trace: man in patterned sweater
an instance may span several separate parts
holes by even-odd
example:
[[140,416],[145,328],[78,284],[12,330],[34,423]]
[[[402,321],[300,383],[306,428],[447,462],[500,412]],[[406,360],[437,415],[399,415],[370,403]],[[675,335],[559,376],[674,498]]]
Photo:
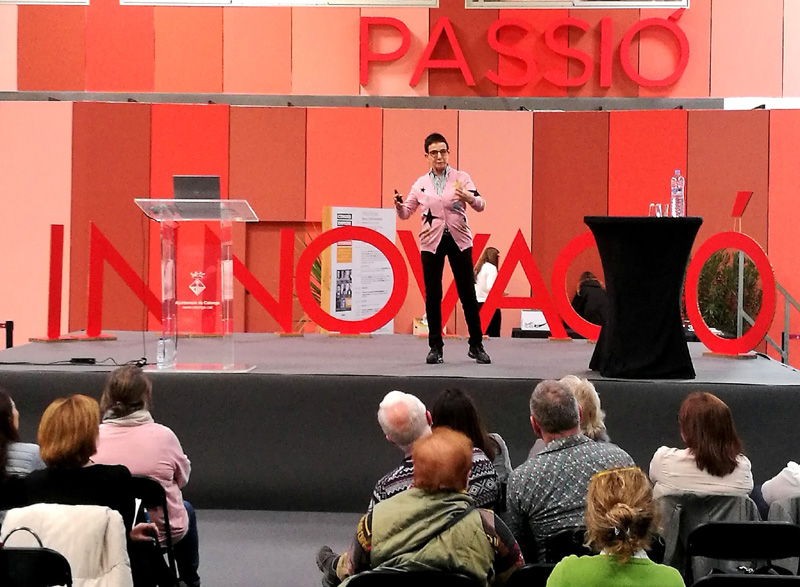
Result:
[[[400,448],[404,453],[404,460],[398,467],[388,473],[377,482],[368,509],[371,512],[375,504],[408,489],[413,484],[414,470],[411,454],[413,445],[418,439],[431,434],[431,414],[416,396],[398,391],[392,391],[386,395],[380,405],[378,413],[378,421],[388,441]],[[500,489],[493,463],[480,449],[473,449],[472,465],[468,482],[468,492],[473,498],[477,507],[484,508],[494,508],[500,496]]]
[[544,561],[546,540],[562,530],[583,526],[589,482],[594,474],[608,469],[635,465],[634,461],[625,451],[613,444],[593,441],[580,433],[580,408],[571,390],[559,381],[546,380],[537,385],[530,399],[531,423],[536,434],[545,441],[546,445],[543,451],[533,456],[514,470],[509,479],[507,494],[507,511],[505,519],[529,562]]

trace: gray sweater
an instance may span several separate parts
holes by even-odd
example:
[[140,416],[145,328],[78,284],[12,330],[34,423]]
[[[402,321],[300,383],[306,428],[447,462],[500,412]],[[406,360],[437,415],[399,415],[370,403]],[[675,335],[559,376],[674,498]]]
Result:
[[25,476],[32,471],[45,468],[45,465],[40,456],[38,444],[17,442],[13,442],[8,445],[8,455],[6,469],[7,474],[13,476]]

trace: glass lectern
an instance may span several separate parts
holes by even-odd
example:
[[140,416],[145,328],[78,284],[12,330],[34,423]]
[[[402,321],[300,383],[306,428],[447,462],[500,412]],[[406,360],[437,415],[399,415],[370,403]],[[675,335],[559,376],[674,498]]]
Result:
[[[234,359],[233,318],[233,301],[234,297],[232,227],[233,222],[257,222],[258,218],[247,201],[230,199],[210,200],[170,199],[134,199],[136,203],[149,218],[159,223],[161,236],[162,330],[158,346],[157,369],[168,371],[210,371],[247,372],[255,367],[236,363]],[[178,348],[179,320],[181,324],[180,334],[203,337],[203,343],[198,345],[200,359],[189,363],[177,363]],[[203,239],[178,237],[177,230],[179,223],[193,221],[219,221],[219,234],[215,236],[209,228]]]

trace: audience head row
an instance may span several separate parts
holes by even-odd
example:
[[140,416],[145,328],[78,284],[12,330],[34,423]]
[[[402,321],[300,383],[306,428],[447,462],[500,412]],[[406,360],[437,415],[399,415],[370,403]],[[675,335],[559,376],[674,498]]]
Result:
[[432,410],[428,411],[422,401],[414,395],[398,391],[389,392],[380,404],[378,412],[378,421],[388,440],[409,454],[413,445],[420,439],[430,434],[432,427],[447,427],[466,435],[473,447],[480,449],[490,458],[494,458],[494,449],[473,400],[461,389],[446,389],[438,395],[433,404]]
[[[100,403],[86,395],[75,395],[54,400],[46,409],[41,419],[37,436],[42,459],[49,468],[77,468],[86,465],[97,451],[101,413],[106,417],[120,418],[140,410],[149,410],[152,406],[152,386],[149,379],[139,367],[125,366],[113,371],[107,379]],[[7,392],[0,388],[0,434],[4,439],[17,440],[18,414]],[[7,450],[7,442],[3,442],[3,448]]]

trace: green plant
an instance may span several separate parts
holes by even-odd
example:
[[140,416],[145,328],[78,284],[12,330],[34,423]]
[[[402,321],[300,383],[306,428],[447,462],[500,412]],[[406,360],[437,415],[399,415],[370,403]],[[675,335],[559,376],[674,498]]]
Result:
[[[312,264],[310,276],[309,285],[313,298],[316,304],[321,306],[322,288],[322,262],[320,257],[317,257]],[[313,235],[307,231],[303,238],[296,236],[296,251],[299,253],[306,248],[308,242],[310,242],[318,235]],[[302,317],[297,322],[296,332],[303,332],[307,324],[311,322],[309,316],[304,312]],[[296,299],[296,292],[294,296]]]
[[[701,314],[708,327],[717,329],[728,335],[736,336],[739,263],[739,252],[732,253],[728,250],[720,250],[712,254],[703,266],[698,282],[698,302]],[[745,255],[743,292],[744,296],[743,308],[748,315],[755,319],[760,311],[762,300],[762,289],[758,271],[754,263]],[[745,319],[743,328],[746,333],[751,326]]]

